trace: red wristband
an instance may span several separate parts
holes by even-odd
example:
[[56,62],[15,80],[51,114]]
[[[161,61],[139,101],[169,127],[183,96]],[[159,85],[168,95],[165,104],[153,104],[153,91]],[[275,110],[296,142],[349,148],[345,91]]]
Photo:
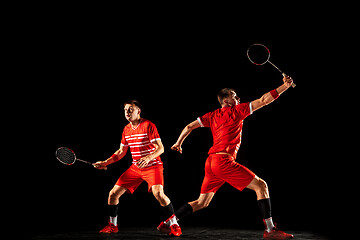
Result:
[[270,91],[271,96],[275,99],[277,99],[279,96],[278,91],[277,93],[276,89]]
[[115,163],[116,162],[119,160],[117,155],[115,154],[114,153],[111,157]]

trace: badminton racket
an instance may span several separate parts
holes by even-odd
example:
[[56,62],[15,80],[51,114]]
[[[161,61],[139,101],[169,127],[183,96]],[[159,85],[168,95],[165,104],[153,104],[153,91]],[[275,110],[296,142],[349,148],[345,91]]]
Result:
[[[261,44],[255,43],[256,44],[252,44],[247,50],[247,56],[251,63],[256,64],[254,65],[260,66],[265,64],[268,63],[270,64],[280,72],[284,77],[287,76],[283,71],[282,71],[274,64],[269,60],[270,58],[270,50],[265,46]],[[293,81],[292,84],[293,89],[296,85]]]
[[[57,160],[66,165],[72,165],[77,161],[79,161],[88,164],[93,165],[93,163],[83,160],[77,158],[75,154],[71,149],[65,147],[61,147],[57,149],[55,154],[57,159]],[[108,168],[104,168],[105,170]]]

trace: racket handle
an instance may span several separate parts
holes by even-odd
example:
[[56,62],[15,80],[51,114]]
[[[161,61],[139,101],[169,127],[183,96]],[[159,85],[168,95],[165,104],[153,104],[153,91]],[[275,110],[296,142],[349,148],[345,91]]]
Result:
[[80,162],[86,163],[92,165],[93,165],[93,163],[83,160],[76,158],[77,161],[82,161]]
[[[94,164],[90,162],[79,159],[75,159],[78,161],[82,161],[81,162],[89,164],[94,166]],[[106,167],[104,168],[103,169],[103,170],[107,170],[107,167]]]
[[[294,80],[291,85],[294,89],[296,87],[296,83],[295,85]],[[288,76],[284,73],[282,73],[283,77],[284,77]]]

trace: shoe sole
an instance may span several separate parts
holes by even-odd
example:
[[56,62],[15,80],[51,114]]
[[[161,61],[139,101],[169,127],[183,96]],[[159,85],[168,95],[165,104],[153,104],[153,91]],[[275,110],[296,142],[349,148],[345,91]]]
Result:
[[162,233],[164,233],[168,234],[172,231],[170,229],[162,228],[163,229],[158,228],[156,229]]
[[177,234],[169,233],[169,236],[176,236],[178,237],[182,234]]

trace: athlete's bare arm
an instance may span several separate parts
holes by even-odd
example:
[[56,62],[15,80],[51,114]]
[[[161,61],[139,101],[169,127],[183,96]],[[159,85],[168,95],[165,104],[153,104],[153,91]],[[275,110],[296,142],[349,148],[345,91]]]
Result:
[[150,161],[156,158],[161,155],[164,151],[164,147],[161,141],[162,140],[155,140],[155,141],[151,143],[155,146],[156,150],[152,153],[139,159],[138,162],[138,166],[139,168],[143,168],[147,166]]
[[[109,165],[115,162],[113,158],[111,157],[104,161],[99,161],[94,164],[94,167],[98,169],[104,169]],[[117,155],[118,160],[122,159],[126,154],[128,149],[128,146],[125,146],[121,144],[120,147],[114,154]]]
[[200,127],[200,123],[196,120],[186,126],[181,133],[177,141],[171,148],[172,150],[177,151],[181,153],[182,153],[182,149],[181,147],[185,139],[192,131],[193,130]]
[[[269,92],[265,94],[260,98],[251,102],[252,106],[252,110],[255,111],[269,104],[274,101],[274,99],[270,93],[271,92]],[[287,76],[286,75],[283,79],[284,83],[276,89],[277,93],[280,95],[288,89],[291,85],[293,81],[291,77]]]

